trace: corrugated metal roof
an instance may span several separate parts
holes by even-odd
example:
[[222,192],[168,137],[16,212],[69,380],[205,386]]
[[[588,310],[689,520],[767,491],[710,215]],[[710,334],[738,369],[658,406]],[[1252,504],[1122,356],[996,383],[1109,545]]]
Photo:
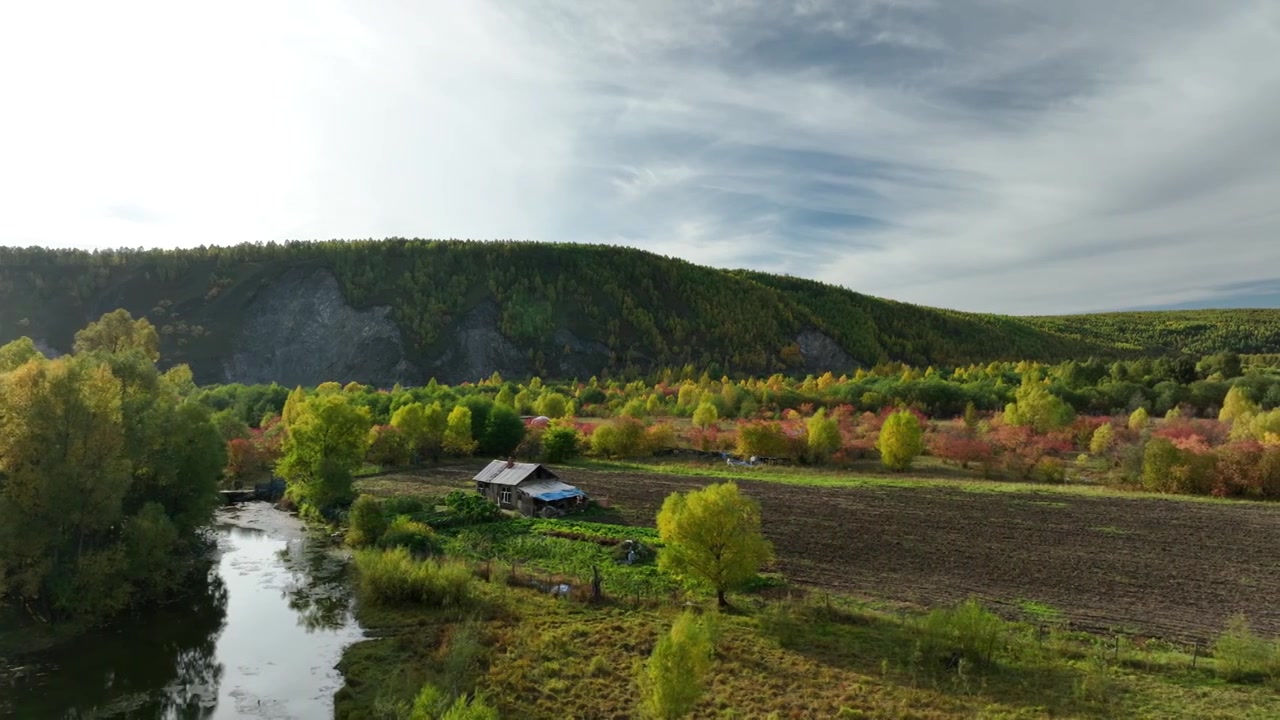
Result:
[[556,480],[539,480],[526,483],[520,486],[520,490],[537,499],[545,501],[552,501],[586,495],[581,490]]
[[515,463],[508,467],[507,461],[495,460],[490,463],[473,478],[477,482],[485,482],[498,485],[516,485],[530,477],[541,465],[534,463]]

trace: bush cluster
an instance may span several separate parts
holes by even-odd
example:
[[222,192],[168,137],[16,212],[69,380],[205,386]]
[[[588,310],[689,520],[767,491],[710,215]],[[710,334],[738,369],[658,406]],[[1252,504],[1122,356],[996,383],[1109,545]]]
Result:
[[415,559],[406,548],[398,547],[390,549],[370,549],[357,551],[354,558],[358,592],[363,600],[378,604],[416,604],[437,607],[465,607],[473,597],[473,574],[464,564]]

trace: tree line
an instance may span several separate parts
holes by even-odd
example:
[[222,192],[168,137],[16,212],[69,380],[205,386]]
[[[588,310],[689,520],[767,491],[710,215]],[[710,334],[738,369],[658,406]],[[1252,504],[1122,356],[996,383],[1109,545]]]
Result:
[[244,298],[292,267],[329,270],[338,280],[346,299],[356,307],[389,306],[413,361],[434,359],[462,318],[482,302],[497,305],[500,330],[524,351],[534,372],[550,376],[575,352],[565,331],[603,353],[592,361],[601,373],[639,377],[659,367],[694,366],[737,377],[798,372],[806,363],[797,338],[810,329],[827,334],[861,367],[896,361],[923,367],[1022,359],[1051,362],[1092,356],[1114,359],[1145,355],[1202,355],[1226,349],[1257,353],[1280,351],[1280,311],[1190,311],[1040,318],[1022,318],[948,311],[883,300],[813,281],[748,272],[726,272],[619,247],[503,242],[491,243],[394,239],[387,240],[273,243],[174,250],[124,250],[96,251],[0,248],[0,301],[10,310],[0,320],[0,338],[32,334],[56,345],[76,331],[73,319],[93,314],[109,301],[157,324],[166,358],[192,362],[198,371],[225,355],[238,327]]
[[158,336],[152,324],[116,311],[89,325],[76,335],[74,354],[46,360],[27,338],[0,347],[0,600],[45,623],[72,621],[86,624],[109,618],[131,608],[165,602],[178,595],[209,549],[203,532],[218,502],[217,488],[226,464],[225,446],[207,406],[192,399],[197,390],[185,365],[158,371]]

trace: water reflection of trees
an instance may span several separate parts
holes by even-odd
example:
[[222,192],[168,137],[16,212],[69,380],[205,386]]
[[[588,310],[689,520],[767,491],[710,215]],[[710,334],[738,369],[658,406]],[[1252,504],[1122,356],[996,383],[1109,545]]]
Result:
[[288,543],[278,554],[283,566],[291,572],[291,580],[282,592],[290,608],[298,613],[299,624],[309,632],[341,628],[349,622],[351,599],[348,577],[348,564],[345,559],[330,551],[329,545],[321,535],[309,534],[303,539]]
[[187,720],[210,717],[224,670],[214,651],[226,619],[227,589],[217,572],[210,572],[203,588],[137,622],[85,636],[68,647],[33,660],[36,665],[57,669],[39,677],[31,687],[20,688],[13,706],[16,717],[91,717],[164,718]]

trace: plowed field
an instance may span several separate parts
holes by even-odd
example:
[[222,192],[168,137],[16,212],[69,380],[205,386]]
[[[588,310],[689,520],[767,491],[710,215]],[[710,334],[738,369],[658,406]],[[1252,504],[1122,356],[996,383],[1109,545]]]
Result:
[[[811,587],[924,606],[956,601],[972,595],[1012,609],[1020,601],[1035,601],[1059,609],[1078,628],[1102,631],[1116,629],[1190,641],[1211,639],[1234,612],[1245,612],[1255,629],[1275,636],[1280,630],[1280,505],[1178,501],[1144,496],[1106,497],[1053,493],[969,492],[958,489],[880,487],[830,488],[741,480],[738,486],[761,502],[765,531],[776,547],[781,571],[790,579]],[[660,474],[587,471],[575,468],[564,471],[565,479],[595,496],[607,496],[623,521],[649,525],[667,493],[704,486],[711,479]],[[414,481],[456,485],[470,478],[464,470],[437,472]]]

